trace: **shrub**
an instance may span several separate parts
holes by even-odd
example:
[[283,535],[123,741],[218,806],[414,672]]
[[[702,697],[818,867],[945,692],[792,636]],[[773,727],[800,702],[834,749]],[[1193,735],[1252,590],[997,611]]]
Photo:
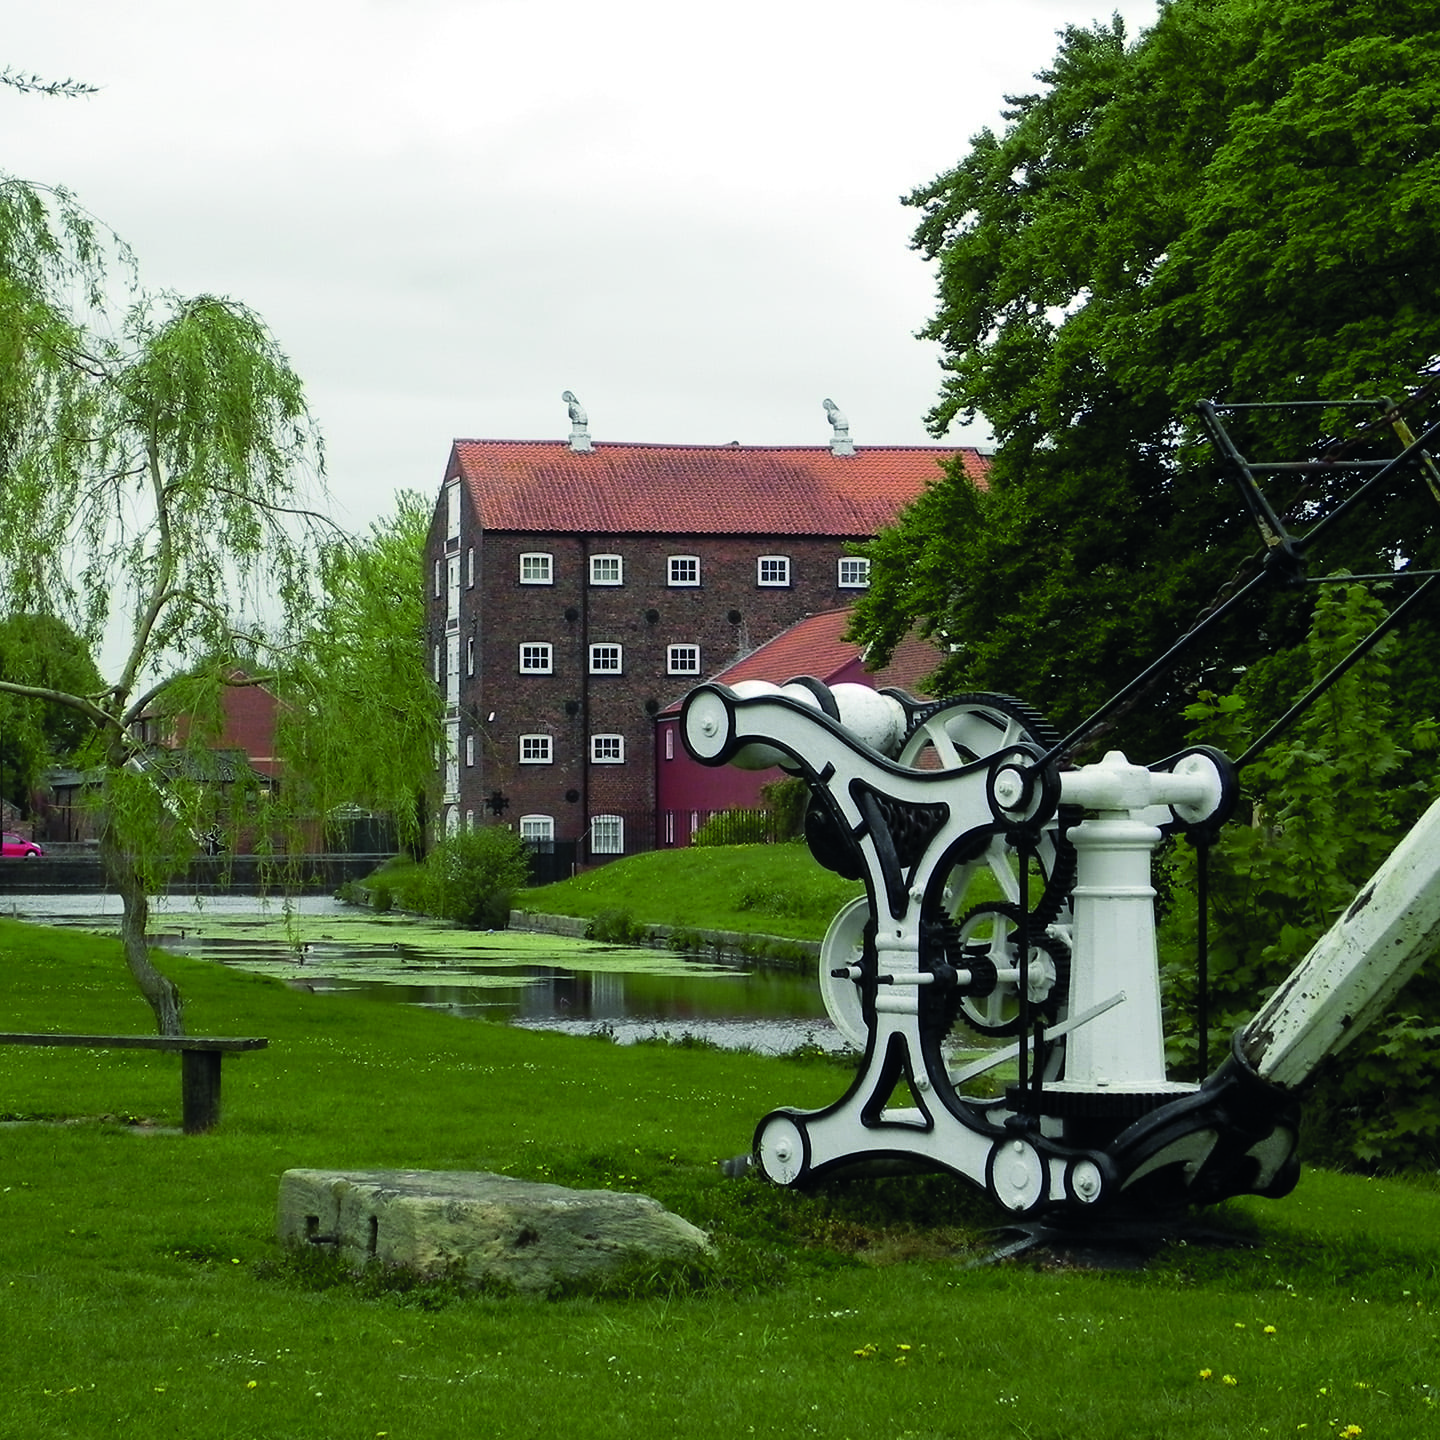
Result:
[[507,923],[513,897],[528,881],[528,858],[522,842],[511,830],[496,825],[449,837],[432,850],[424,867],[418,908],[471,929],[504,929]]
[[637,923],[628,910],[605,910],[596,915],[586,927],[585,938],[612,944],[632,944],[643,941],[649,935],[646,927]]

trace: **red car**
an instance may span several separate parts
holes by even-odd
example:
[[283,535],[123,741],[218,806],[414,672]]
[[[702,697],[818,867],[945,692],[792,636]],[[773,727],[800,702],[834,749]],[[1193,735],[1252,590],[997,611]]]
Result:
[[7,858],[14,857],[35,858],[43,856],[44,852],[40,845],[15,833],[5,832],[3,836],[3,846],[0,851]]

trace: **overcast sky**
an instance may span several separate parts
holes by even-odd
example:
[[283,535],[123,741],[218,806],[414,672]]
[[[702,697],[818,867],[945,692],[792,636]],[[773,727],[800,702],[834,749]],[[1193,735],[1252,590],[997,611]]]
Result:
[[1000,127],[1004,94],[1025,92],[1055,53],[1057,30],[1121,12],[1132,35],[1155,18],[1156,0],[730,0],[724,7],[655,0],[96,0],[10,0],[1,66],[50,78],[74,77],[101,88],[84,100],[45,99],[0,88],[0,171],[69,188],[135,249],[149,288],[231,295],[261,312],[302,375],[326,439],[337,520],[358,529],[388,511],[397,488],[436,489],[453,437],[551,439],[569,434],[563,389],[582,400],[596,441],[821,445],[831,436],[821,401],[837,401],[859,445],[930,443],[923,421],[940,380],[935,348],[913,338],[932,310],[933,272],[907,244],[917,218],[898,198],[954,164],[981,127]]

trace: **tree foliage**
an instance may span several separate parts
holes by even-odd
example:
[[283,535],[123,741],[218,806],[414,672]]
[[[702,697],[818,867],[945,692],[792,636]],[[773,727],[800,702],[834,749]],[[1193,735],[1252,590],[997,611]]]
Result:
[[[335,538],[321,553],[322,600],[284,672],[281,745],[293,772],[291,803],[302,813],[326,814],[337,801],[369,808],[393,819],[400,843],[413,846],[420,841],[435,778],[434,756],[441,737],[441,698],[425,663],[422,562],[432,508],[416,492],[399,492],[393,513],[374,524],[364,539]],[[356,744],[356,736],[374,737],[378,743]]]
[[[1390,659],[1397,649],[1392,636],[1356,665],[1243,773],[1245,805],[1212,846],[1209,861],[1210,928],[1207,949],[1212,1020],[1205,1072],[1223,1058],[1233,1031],[1248,1019],[1338,917],[1435,795],[1440,773],[1435,717],[1397,724]],[[1403,990],[1385,1019],[1345,1051],[1343,1063],[1322,1076],[1310,1101],[1312,1148],[1325,1159],[1433,1166],[1440,1154],[1440,1047],[1440,979],[1423,969]],[[1204,691],[1186,711],[1197,735],[1241,755],[1266,723],[1273,669],[1302,670],[1306,680],[1317,680],[1385,617],[1385,607],[1368,589],[1354,584],[1321,590],[1306,643],[1246,673],[1227,695]],[[1196,1062],[1195,890],[1197,851],[1187,843],[1170,851],[1168,888],[1176,902],[1164,928],[1167,957],[1165,984],[1172,1059],[1189,1067]]]
[[[0,796],[26,810],[47,766],[76,759],[93,734],[93,727],[82,713],[53,699],[31,699],[0,692]],[[79,695],[98,695],[104,686],[90,650],[63,621],[44,614],[17,614],[0,619],[0,679],[51,692],[61,691]]]
[[[1195,402],[1328,399],[1412,390],[1440,356],[1440,253],[1431,242],[1440,205],[1440,36],[1431,5],[1370,0],[1170,0],[1152,29],[1130,44],[1120,20],[1067,31],[1036,92],[1011,99],[1002,132],[982,131],[958,166],[908,197],[921,216],[914,245],[939,267],[939,307],[925,334],[941,343],[945,376],[932,427],[983,414],[998,442],[988,489],[978,491],[957,467],[872,544],[871,588],[858,607],[857,634],[886,653],[913,624],[950,646],[938,687],[1020,692],[1068,728],[1170,645],[1258,548],[1194,423]],[[1226,667],[1303,636],[1309,606],[1283,595],[1218,636],[1125,724],[1127,747],[1171,746],[1185,699]],[[1407,560],[1433,560],[1433,501],[1403,496],[1384,526],[1354,524],[1324,563],[1366,569],[1365,557],[1408,537]],[[1334,424],[1333,415],[1252,423],[1246,438],[1257,450],[1288,456]]]

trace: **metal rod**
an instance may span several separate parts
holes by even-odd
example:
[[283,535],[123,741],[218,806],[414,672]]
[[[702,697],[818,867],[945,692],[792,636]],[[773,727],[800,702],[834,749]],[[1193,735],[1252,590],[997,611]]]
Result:
[[1234,764],[1237,773],[1250,763],[1297,717],[1341,678],[1360,659],[1366,654],[1397,624],[1408,608],[1417,603],[1436,583],[1440,577],[1432,575],[1385,618],[1324,676],[1318,681],[1255,741]]
[[1196,1012],[1197,1034],[1197,1079],[1204,1079],[1208,1070],[1208,1040],[1209,1018],[1208,995],[1208,932],[1210,835],[1201,834],[1193,838],[1197,854],[1197,1003]]
[[1408,462],[1417,454],[1426,456],[1426,446],[1440,434],[1440,422],[1437,422],[1384,466],[1372,475],[1333,510],[1318,521],[1306,534],[1303,544],[1307,547],[1326,529],[1363,499],[1388,476],[1391,471]]
[[1036,763],[1037,770],[1052,763],[1079,744],[1098,723],[1133,694],[1147,684],[1153,676],[1165,669],[1217,620],[1272,576],[1268,569],[1262,569],[1227,600],[1212,610],[1176,641],[1165,653],[1105,702],[1083,722],[1048,750]]
[[1424,579],[1440,575],[1440,570],[1426,570],[1407,569],[1395,571],[1356,574],[1347,572],[1324,576],[1308,577],[1306,583],[1312,585],[1366,582],[1386,583],[1411,579]]

